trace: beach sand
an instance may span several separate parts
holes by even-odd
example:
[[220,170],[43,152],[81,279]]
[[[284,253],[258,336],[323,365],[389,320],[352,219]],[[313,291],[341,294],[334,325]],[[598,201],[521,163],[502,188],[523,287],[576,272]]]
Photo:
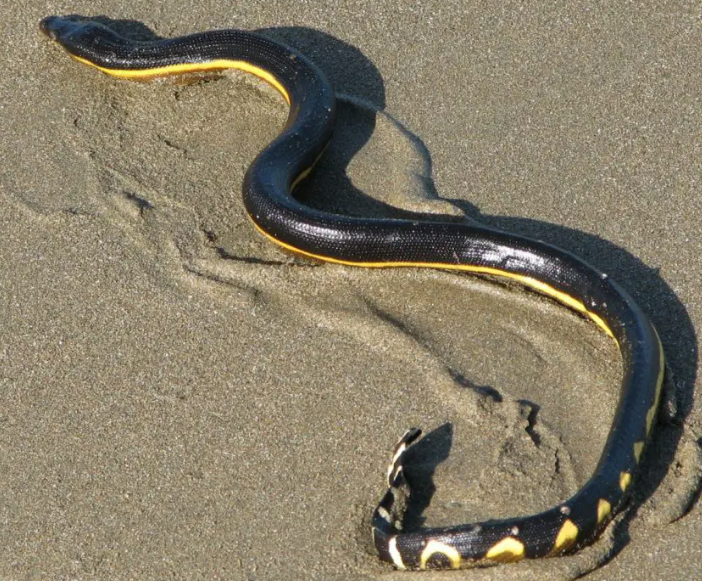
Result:
[[301,190],[301,199],[315,207],[354,215],[396,216],[407,209],[479,222],[547,240],[584,257],[627,288],[657,325],[671,369],[666,401],[630,505],[592,546],[573,556],[447,574],[421,573],[421,579],[659,580],[700,579],[702,518],[697,499],[701,470],[702,413],[696,400],[697,333],[702,317],[699,191],[702,186],[702,14],[697,2],[658,3],[648,9],[570,2],[566,8],[530,7],[519,2],[320,2],[119,2],[8,2],[0,10],[3,71],[0,86],[0,321],[0,579],[108,579],[359,580],[408,578],[377,560],[370,542],[370,515],[381,494],[392,445],[408,426],[422,427],[428,435],[411,451],[409,468],[431,502],[414,524],[431,526],[526,514],[550,507],[573,494],[595,468],[614,413],[621,370],[617,349],[590,323],[546,299],[483,279],[433,271],[395,270],[370,271],[314,263],[284,254],[253,230],[241,203],[240,187],[247,165],[283,125],[287,109],[276,91],[244,75],[186,86],[119,82],[74,63],[37,31],[38,21],[49,13],[99,15],[141,23],[161,37],[215,28],[259,29],[304,51],[326,72],[340,97],[338,128],[328,152]]

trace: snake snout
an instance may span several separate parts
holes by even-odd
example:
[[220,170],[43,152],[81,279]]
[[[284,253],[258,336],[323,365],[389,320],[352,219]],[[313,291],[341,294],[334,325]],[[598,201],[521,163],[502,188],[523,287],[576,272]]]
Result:
[[85,24],[83,17],[67,17],[54,15],[46,17],[40,21],[39,27],[41,32],[53,40],[59,40],[65,37],[83,27]]
[[42,19],[39,24],[39,28],[41,32],[47,36],[52,39],[56,39],[56,29],[54,23],[57,17],[53,16],[49,16]]

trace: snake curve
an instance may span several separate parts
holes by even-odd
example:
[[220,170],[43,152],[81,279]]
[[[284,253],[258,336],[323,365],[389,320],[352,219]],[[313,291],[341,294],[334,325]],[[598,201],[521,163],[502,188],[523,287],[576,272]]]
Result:
[[115,77],[138,81],[173,75],[239,69],[258,76],[278,90],[291,108],[283,131],[250,164],[243,183],[244,206],[256,229],[275,243],[294,252],[328,262],[364,267],[430,267],[509,279],[558,301],[587,317],[617,342],[624,365],[619,401],[601,457],[591,477],[568,501],[534,515],[407,532],[401,529],[403,511],[410,489],[404,475],[404,453],[421,433],[418,429],[408,430],[395,447],[387,476],[387,488],[372,516],[372,534],[379,557],[400,569],[455,568],[476,563],[508,562],[559,555],[574,551],[593,542],[624,503],[653,425],[660,398],[665,364],[662,346],[654,327],[633,299],[619,285],[575,255],[544,242],[485,227],[457,223],[352,218],[315,210],[299,204],[290,193],[310,171],[331,137],[335,112],[334,92],[320,70],[299,52],[257,33],[237,30],[217,30],[175,38],[140,41],[126,39],[99,22],[79,17],[50,16],[42,20],[39,28],[75,59]]

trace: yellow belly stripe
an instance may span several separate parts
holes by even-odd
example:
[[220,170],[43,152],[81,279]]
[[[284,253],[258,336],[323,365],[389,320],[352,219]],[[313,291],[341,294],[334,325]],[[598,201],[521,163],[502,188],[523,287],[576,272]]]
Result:
[[235,69],[250,73],[262,79],[271,85],[282,95],[286,102],[290,105],[290,97],[284,86],[269,72],[245,61],[224,59],[216,59],[200,63],[188,63],[143,69],[112,69],[99,66],[84,58],[73,55],[74,60],[93,67],[105,73],[118,78],[134,80],[147,80],[152,78],[183,74],[231,69]]
[[659,364],[660,366],[659,375],[656,387],[656,391],[653,404],[652,404],[647,413],[646,420],[646,435],[650,434],[657,409],[659,405],[665,373],[665,358],[661,342],[656,330],[656,335],[659,345]]
[[653,420],[658,406],[654,403],[649,409],[647,413],[646,420],[646,434],[649,435],[653,424]]
[[534,278],[513,273],[495,268],[463,264],[401,261],[385,262],[367,262],[342,260],[305,251],[279,240],[264,230],[251,218],[255,228],[267,238],[276,244],[292,252],[318,260],[350,266],[373,268],[412,267],[454,270],[479,274],[490,275],[514,280],[525,286],[548,296],[587,316],[593,321],[610,337],[614,338],[612,331],[602,318],[594,312],[588,310],[582,302],[571,296],[545,283]]

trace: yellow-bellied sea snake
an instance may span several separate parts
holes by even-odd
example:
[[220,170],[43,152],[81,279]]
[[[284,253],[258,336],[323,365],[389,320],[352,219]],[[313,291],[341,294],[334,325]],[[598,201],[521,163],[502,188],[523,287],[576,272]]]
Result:
[[591,319],[618,343],[623,361],[623,377],[619,402],[601,458],[592,476],[572,498],[544,512],[528,516],[407,532],[401,529],[402,512],[409,489],[403,473],[403,457],[409,445],[421,434],[417,429],[408,430],[397,445],[388,472],[388,487],[372,517],[372,533],[379,556],[400,569],[455,568],[475,562],[504,562],[559,555],[593,542],[623,503],[652,428],[660,396],[664,370],[664,353],[655,329],[633,299],[611,279],[571,253],[548,244],[498,230],[459,223],[353,218],[311,209],[298,203],[290,194],[300,180],[306,176],[332,136],[336,97],[321,71],[299,52],[256,33],[236,30],[218,30],[171,39],[136,41],[124,38],[102,24],[84,18],[50,16],[41,21],[41,30],[65,49],[75,59],[118,78],[139,79],[233,68],[252,73],[268,82],[279,91],[290,106],[288,119],[280,135],[257,156],[246,173],[243,185],[244,205],[257,230],[279,246],[316,259],[359,267],[428,267],[508,278],[560,302]]

